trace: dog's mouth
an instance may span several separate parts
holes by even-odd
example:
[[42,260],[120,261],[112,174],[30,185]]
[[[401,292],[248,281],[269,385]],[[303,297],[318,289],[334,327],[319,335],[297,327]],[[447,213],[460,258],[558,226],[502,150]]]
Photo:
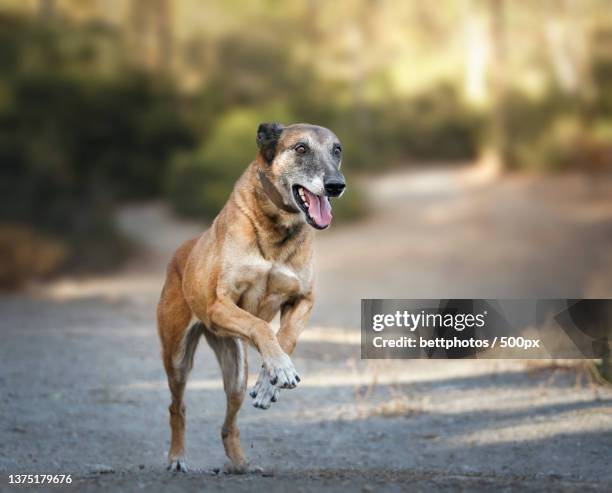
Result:
[[332,219],[331,205],[327,196],[314,194],[304,187],[300,185],[293,185],[293,191],[294,199],[300,208],[305,214],[307,222],[313,227],[320,230],[327,228],[330,224]]

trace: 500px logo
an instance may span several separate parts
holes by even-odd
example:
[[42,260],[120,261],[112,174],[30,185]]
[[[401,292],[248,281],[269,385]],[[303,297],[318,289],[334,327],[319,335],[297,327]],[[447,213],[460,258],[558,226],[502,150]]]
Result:
[[412,312],[408,310],[398,310],[394,313],[386,314],[374,314],[372,317],[372,329],[377,332],[384,330],[385,328],[396,327],[404,328],[412,332],[420,328],[434,328],[439,327],[452,328],[457,331],[461,332],[467,328],[483,327],[485,323],[485,318],[487,314],[486,310],[481,313],[473,314],[466,314],[462,313],[458,314],[448,313],[444,314],[436,313],[429,313],[423,310],[417,313]]

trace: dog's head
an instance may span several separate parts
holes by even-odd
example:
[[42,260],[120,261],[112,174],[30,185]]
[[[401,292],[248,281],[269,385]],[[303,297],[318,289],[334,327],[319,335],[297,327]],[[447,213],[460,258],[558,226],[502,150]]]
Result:
[[278,191],[284,203],[293,205],[310,225],[317,229],[325,229],[330,225],[332,217],[331,205],[328,197],[339,197],[345,190],[345,179],[340,170],[342,151],[341,145],[336,135],[327,128],[306,124],[298,124],[283,126],[277,123],[264,123],[259,126],[257,134],[257,142],[259,150],[259,160],[262,164],[264,173]]

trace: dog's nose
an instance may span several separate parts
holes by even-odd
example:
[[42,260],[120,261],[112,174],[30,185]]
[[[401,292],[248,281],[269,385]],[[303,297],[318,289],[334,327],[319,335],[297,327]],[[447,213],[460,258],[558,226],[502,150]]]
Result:
[[324,181],[324,185],[325,191],[327,196],[333,197],[337,197],[341,194],[344,189],[346,185],[344,179],[336,178],[329,178]]

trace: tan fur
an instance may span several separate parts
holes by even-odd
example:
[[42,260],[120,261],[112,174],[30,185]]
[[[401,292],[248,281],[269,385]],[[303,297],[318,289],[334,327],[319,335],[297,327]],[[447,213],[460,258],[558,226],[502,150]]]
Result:
[[[273,183],[278,183],[278,174],[284,173],[283,166],[268,166],[259,154],[238,181],[228,201],[208,230],[198,238],[187,241],[177,250],[168,267],[166,280],[159,303],[157,313],[163,360],[172,397],[170,408],[171,444],[168,458],[172,468],[183,470],[185,417],[184,390],[199,335],[203,332],[216,354],[222,370],[227,400],[226,418],[222,428],[222,440],[233,471],[244,471],[246,459],[240,445],[236,415],[243,401],[246,388],[246,347],[239,348],[239,344],[250,343],[261,353],[267,375],[286,376],[288,389],[299,380],[289,357],[311,311],[313,300],[313,229],[306,224],[301,214],[291,214],[276,207],[262,189],[257,172],[262,169]],[[281,326],[277,335],[271,328],[270,322],[280,310]],[[192,319],[202,322],[192,325]]]

